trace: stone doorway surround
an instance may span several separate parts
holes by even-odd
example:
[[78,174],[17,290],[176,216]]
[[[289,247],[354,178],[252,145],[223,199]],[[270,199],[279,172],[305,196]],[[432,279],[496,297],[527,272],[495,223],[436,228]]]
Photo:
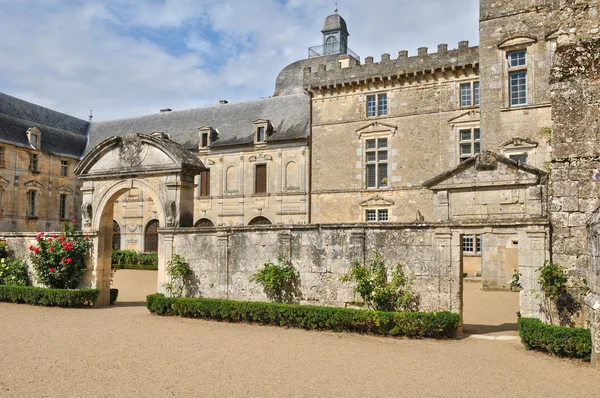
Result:
[[92,243],[92,250],[90,263],[84,282],[84,286],[99,289],[100,293],[97,305],[102,306],[109,304],[113,219],[113,204],[117,198],[132,188],[137,188],[146,192],[156,204],[159,223],[158,252],[158,271],[157,292],[166,281],[165,267],[173,253],[173,238],[171,234],[162,233],[160,228],[171,227],[192,227],[193,220],[194,177],[205,169],[201,161],[181,145],[171,140],[167,134],[160,133],[137,134],[108,138],[89,151],[76,168],[75,173],[83,183],[82,192],[82,231],[88,234]]

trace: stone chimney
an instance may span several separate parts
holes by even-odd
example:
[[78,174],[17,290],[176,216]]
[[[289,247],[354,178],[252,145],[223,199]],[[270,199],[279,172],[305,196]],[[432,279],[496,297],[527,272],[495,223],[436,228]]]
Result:
[[160,109],[160,113],[163,113],[170,112],[173,110],[169,108],[163,108],[165,109]]

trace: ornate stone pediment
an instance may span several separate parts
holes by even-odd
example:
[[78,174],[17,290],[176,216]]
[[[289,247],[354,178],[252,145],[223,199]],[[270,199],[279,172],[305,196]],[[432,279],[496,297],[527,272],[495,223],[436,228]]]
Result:
[[359,139],[363,135],[373,133],[388,133],[394,136],[397,130],[397,126],[386,124],[379,122],[373,122],[355,131]]
[[517,137],[515,137],[505,142],[503,145],[505,149],[523,149],[536,148],[539,144],[539,143],[530,139]]
[[521,35],[519,36],[514,36],[506,39],[499,44],[497,48],[504,49],[515,47],[520,47],[532,44],[537,42],[537,38],[535,36],[527,35]]
[[272,156],[270,155],[257,154],[259,155],[254,155],[249,157],[248,160],[251,163],[257,162],[261,162],[272,161]]
[[57,186],[56,191],[59,193],[64,193],[73,194],[73,190],[67,186],[65,185],[63,185],[58,187]]
[[452,119],[448,120],[449,126],[453,127],[456,125],[470,123],[479,123],[480,121],[480,111],[478,110],[471,110],[469,111],[464,113]]
[[198,174],[204,167],[201,161],[192,153],[179,144],[171,140],[166,134],[159,133],[151,134],[136,134],[110,138],[100,143],[85,156],[75,170],[76,175],[83,179],[103,177],[109,177],[128,175],[144,175],[162,173]]
[[391,200],[389,200],[381,197],[377,195],[377,196],[371,198],[360,203],[359,205],[363,207],[388,207],[393,205],[395,203]]
[[543,171],[534,167],[518,163],[501,155],[487,151],[463,162],[455,168],[441,174],[425,182],[424,186],[435,191],[442,190],[462,189],[466,188],[473,189],[480,187],[485,187],[527,185],[536,185],[541,183],[545,179],[547,174]]
[[27,181],[29,182],[24,183],[24,187],[27,188],[37,188],[41,189],[43,188],[42,184],[37,181],[33,180]]

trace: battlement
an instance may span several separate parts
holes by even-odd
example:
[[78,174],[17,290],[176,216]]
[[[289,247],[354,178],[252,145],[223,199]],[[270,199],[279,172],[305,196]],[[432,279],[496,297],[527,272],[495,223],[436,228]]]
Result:
[[407,50],[399,51],[397,59],[391,59],[388,53],[381,54],[381,62],[375,63],[372,56],[365,57],[364,64],[360,64],[357,60],[348,56],[342,56],[337,64],[332,68],[327,68],[325,64],[319,64],[317,71],[308,66],[304,70],[304,87],[313,91],[332,86],[365,82],[374,79],[386,79],[399,78],[403,76],[413,76],[431,74],[438,72],[452,71],[477,67],[479,63],[479,46],[469,47],[469,41],[460,41],[457,49],[448,50],[448,44],[440,44],[436,53],[429,54],[426,47],[419,48],[417,55],[409,57]]

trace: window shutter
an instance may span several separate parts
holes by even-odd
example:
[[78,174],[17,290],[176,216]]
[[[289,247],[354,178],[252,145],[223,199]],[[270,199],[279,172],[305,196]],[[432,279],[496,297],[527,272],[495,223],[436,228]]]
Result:
[[256,165],[255,191],[255,193],[266,193],[267,191],[267,168],[266,164],[262,164],[260,165]]
[[202,171],[200,175],[201,179],[200,184],[200,196],[210,196],[210,170],[204,170],[206,171]]

